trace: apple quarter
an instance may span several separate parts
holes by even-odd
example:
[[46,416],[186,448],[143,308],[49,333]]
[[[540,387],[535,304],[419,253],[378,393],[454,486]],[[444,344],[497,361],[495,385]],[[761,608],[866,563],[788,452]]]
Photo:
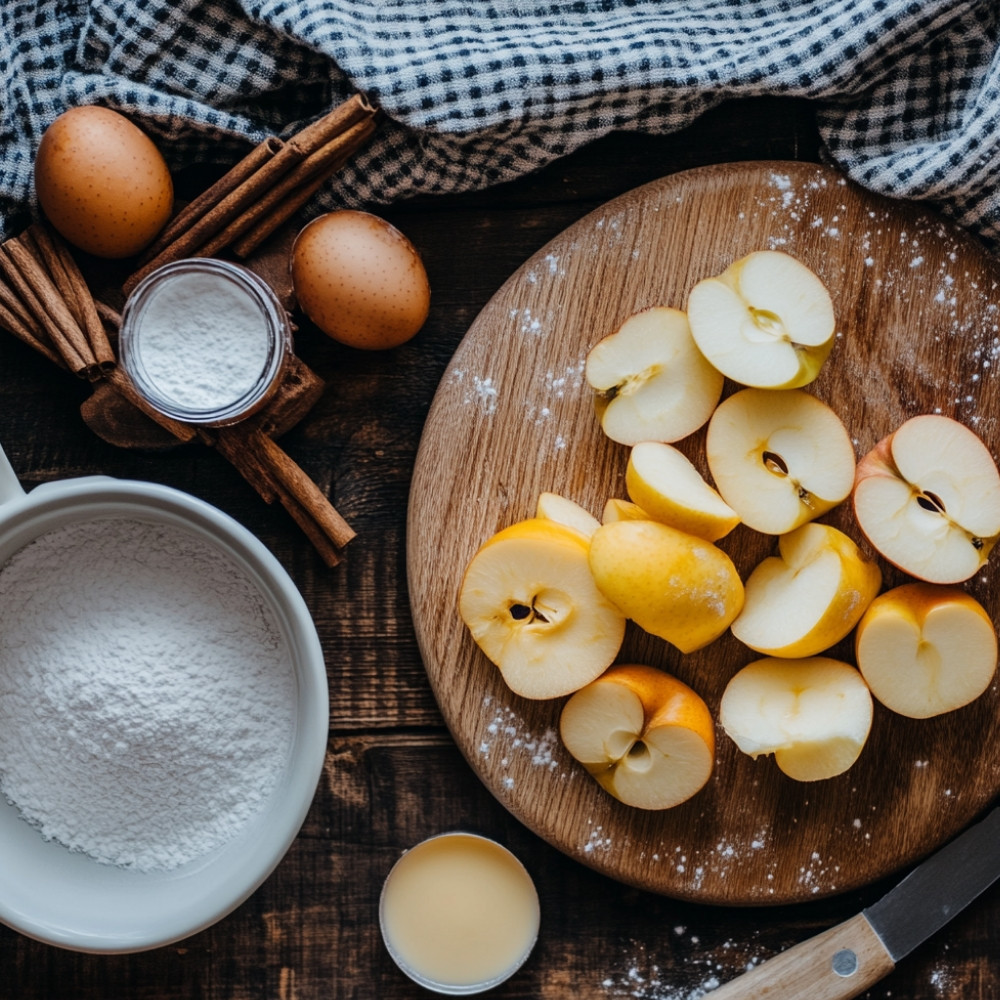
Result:
[[732,677],[721,697],[719,723],[741,751],[753,758],[773,754],[780,770],[795,781],[825,780],[847,771],[858,758],[870,732],[873,715],[872,695],[859,671],[846,662],[819,656],[799,659],[764,658],[750,663]]

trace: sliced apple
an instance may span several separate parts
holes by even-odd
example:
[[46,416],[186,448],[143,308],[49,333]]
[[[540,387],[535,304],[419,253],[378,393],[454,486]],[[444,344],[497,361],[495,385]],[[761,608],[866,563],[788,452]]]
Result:
[[536,503],[536,517],[555,521],[576,529],[589,538],[600,524],[597,518],[575,501],[557,493],[547,491],[540,494]]
[[778,554],[765,558],[750,574],[745,583],[745,601],[743,609],[731,627],[735,637],[755,651],[772,656],[799,658],[812,656],[830,648],[849,634],[879,592],[882,576],[879,567],[864,555],[852,539],[840,530],[825,524],[807,523],[778,539]]
[[703,354],[720,372],[745,386],[779,389],[802,387],[815,379],[833,347],[836,320],[830,294],[820,278],[803,263],[781,251],[757,251],[734,262],[719,275],[699,281],[690,291],[687,309],[692,336]]
[[703,356],[694,343],[685,313],[666,307],[654,307],[630,316],[617,331],[597,343],[588,354],[585,365],[585,378],[596,393],[595,403],[603,431],[614,441],[629,445],[645,440],[676,441],[694,432],[707,421],[722,394],[723,377]]
[[618,498],[611,498],[606,501],[602,514],[602,523],[623,520],[651,520],[650,515],[635,503],[631,501]]
[[719,723],[741,751],[754,758],[772,753],[780,770],[795,781],[818,781],[846,772],[857,760],[869,735],[873,716],[872,697],[861,674],[852,665],[826,656],[797,659],[766,658],[751,663],[736,673],[726,686],[720,704]]
[[849,496],[854,482],[855,454],[851,439],[837,414],[818,398],[801,390],[771,391],[745,388],[721,402],[708,424],[706,451],[710,472],[723,499],[749,527],[767,534],[784,534],[830,510]]
[[859,623],[855,643],[858,666],[874,697],[893,712],[912,718],[928,718],[958,709],[979,697],[991,685],[997,665],[997,638],[993,624],[980,603],[958,587],[911,582],[885,592],[872,603]]
[[952,585],[970,578],[985,564],[1000,534],[1000,474],[988,448],[972,430],[947,416],[930,414],[910,418],[858,462],[853,498],[858,525],[878,552],[900,569],[922,581]]
[[624,615],[646,631],[667,641],[685,653],[704,647],[724,633],[742,608],[744,596],[743,584],[729,556],[714,544],[659,522],[631,520],[604,523],[593,535],[590,546],[590,567],[598,588]]
[[577,530],[552,520],[534,518],[514,524],[491,537],[473,557],[465,573],[459,596],[459,612],[477,644],[499,669],[505,682],[516,693],[531,699],[559,698],[594,680],[613,662],[624,637],[625,617],[596,586],[589,568],[587,538]]
[[689,799],[704,787],[713,771],[715,747],[714,724],[707,705],[696,692],[673,676],[647,665],[627,664],[612,666],[604,675],[571,695],[560,715],[560,736],[567,749],[609,794],[627,805],[648,810],[669,809]]
[[739,517],[711,485],[707,483],[687,456],[669,444],[645,440],[635,445],[631,450],[626,470],[626,488],[631,499],[653,519],[710,541],[715,541],[727,535],[739,522]]

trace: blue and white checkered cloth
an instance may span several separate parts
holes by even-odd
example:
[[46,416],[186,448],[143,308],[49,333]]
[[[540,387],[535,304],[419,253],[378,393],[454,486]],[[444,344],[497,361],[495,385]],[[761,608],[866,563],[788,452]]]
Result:
[[0,236],[19,230],[33,212],[32,161],[42,132],[58,113],[73,105],[96,103],[119,109],[151,134],[175,169],[191,162],[231,162],[268,133],[287,134],[357,90],[368,94],[388,118],[375,140],[318,197],[315,207],[383,205],[412,195],[480,188],[529,172],[612,130],[674,131],[725,99],[763,95],[799,96],[814,100],[826,155],[861,185],[893,196],[926,200],[1000,250],[1000,2],[996,0],[504,0],[15,0],[0,0]]

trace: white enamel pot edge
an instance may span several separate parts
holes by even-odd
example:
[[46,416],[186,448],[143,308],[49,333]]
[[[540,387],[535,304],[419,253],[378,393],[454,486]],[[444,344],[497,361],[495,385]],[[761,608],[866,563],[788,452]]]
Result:
[[0,564],[37,536],[71,522],[111,517],[151,520],[192,531],[236,561],[257,585],[286,638],[295,669],[297,688],[296,725],[288,767],[269,801],[238,836],[218,850],[171,871],[142,873],[105,865],[46,840],[22,818],[14,806],[0,798],[0,921],[27,936],[60,947],[91,953],[130,953],[172,944],[214,924],[246,900],[277,867],[301,829],[322,773],[329,726],[329,694],[322,648],[308,607],[291,578],[264,544],[229,515],[184,492],[158,484],[99,476],[45,483],[26,493],[0,448]]

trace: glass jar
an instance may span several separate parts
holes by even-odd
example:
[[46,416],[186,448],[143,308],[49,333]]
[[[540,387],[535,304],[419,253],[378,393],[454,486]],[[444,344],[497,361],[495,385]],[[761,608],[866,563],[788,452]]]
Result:
[[231,425],[259,411],[269,401],[278,385],[285,360],[293,349],[289,316],[270,286],[246,266],[213,258],[193,258],[170,263],[153,271],[137,285],[125,304],[119,335],[119,361],[140,395],[163,415],[188,423],[215,426]]

